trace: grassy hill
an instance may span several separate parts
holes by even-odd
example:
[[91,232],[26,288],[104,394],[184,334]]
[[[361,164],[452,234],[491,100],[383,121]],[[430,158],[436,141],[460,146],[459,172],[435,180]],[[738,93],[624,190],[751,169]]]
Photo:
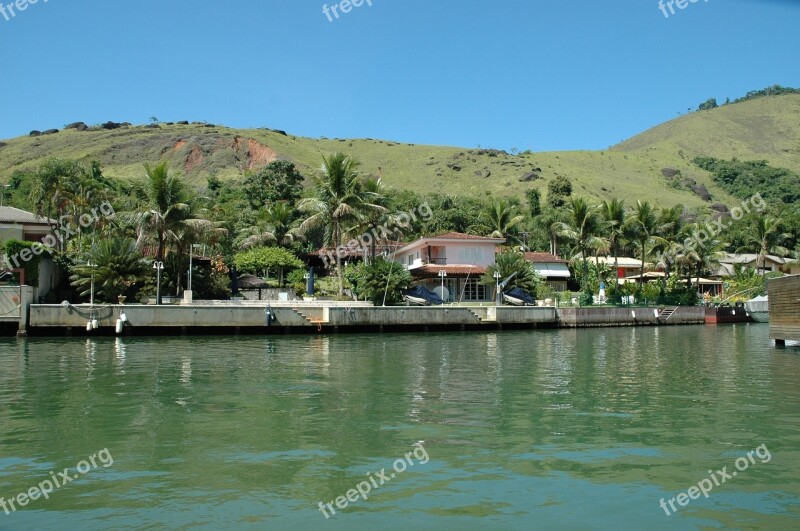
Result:
[[[691,208],[718,202],[733,204],[738,202],[715,185],[708,174],[690,162],[697,154],[726,159],[766,159],[773,165],[800,171],[800,94],[764,97],[683,116],[644,132],[607,150],[528,153],[515,155],[495,150],[405,144],[373,139],[315,139],[299,137],[268,129],[235,129],[207,124],[165,124],[104,129],[98,125],[85,131],[66,129],[51,134],[16,138],[0,142],[0,174],[6,179],[15,172],[33,169],[50,156],[100,162],[107,177],[142,178],[142,163],[168,159],[173,170],[184,175],[188,181],[202,187],[211,174],[223,179],[240,178],[247,170],[255,170],[278,157],[294,161],[305,175],[316,173],[323,155],[342,150],[360,160],[365,173],[382,176],[385,182],[396,188],[427,192],[445,192],[457,195],[521,195],[532,186],[544,191],[548,180],[560,174],[572,179],[575,194],[595,198],[620,197],[630,204],[639,199],[649,199],[664,207],[681,202]],[[697,193],[704,185],[713,199],[705,202]]]

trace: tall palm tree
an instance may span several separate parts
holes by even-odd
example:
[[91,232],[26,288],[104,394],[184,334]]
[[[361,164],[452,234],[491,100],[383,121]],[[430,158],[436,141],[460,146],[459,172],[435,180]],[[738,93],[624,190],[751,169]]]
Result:
[[782,231],[782,219],[769,216],[762,216],[758,215],[752,217],[750,224],[751,229],[748,233],[744,245],[737,251],[755,251],[758,255],[758,261],[761,265],[762,275],[766,272],[766,256],[772,254],[783,256],[789,255],[790,251],[781,245],[786,240],[790,238],[790,234]]
[[555,256],[559,256],[558,251],[558,233],[560,224],[567,221],[567,216],[563,208],[556,209],[550,208],[546,208],[541,215],[537,217],[537,224],[544,229],[549,240],[549,253]]
[[[31,189],[31,198],[34,205],[36,214],[49,218],[57,218],[59,224],[63,223],[65,214],[69,211],[70,197],[69,191],[75,181],[79,181],[85,172],[84,168],[75,161],[59,159],[49,159],[38,168],[35,174]],[[56,232],[57,226],[51,226],[52,235],[57,237],[63,246],[66,242],[57,236]]]
[[[346,227],[357,222],[359,215],[370,210],[386,210],[379,205],[370,202],[370,198],[364,195],[361,181],[357,172],[358,162],[343,153],[336,153],[328,157],[323,157],[322,175],[315,178],[314,197],[301,200],[298,205],[299,210],[310,215],[302,222],[300,229],[304,232],[316,227],[325,227],[326,241],[336,247],[340,246],[346,233]],[[344,293],[342,264],[338,251],[336,257],[336,265],[340,297]]]
[[626,219],[626,212],[624,204],[624,200],[615,199],[603,201],[598,212],[605,223],[608,243],[611,251],[614,257],[614,275],[617,276],[618,266],[619,242],[624,235],[624,231]]
[[520,214],[516,206],[510,200],[503,198],[494,199],[482,212],[482,218],[478,228],[488,236],[494,238],[505,238],[508,243],[518,243],[517,228],[524,220],[524,216]]
[[583,197],[571,197],[567,204],[568,222],[556,222],[554,226],[559,236],[564,237],[574,242],[582,262],[582,281],[585,285],[588,273],[587,250],[607,246],[607,241],[599,235],[605,227],[605,223],[600,218],[598,214],[599,206],[592,206]]
[[[157,247],[156,260],[163,263],[165,256],[165,246],[169,240],[178,241],[179,239],[175,232],[180,227],[189,219],[190,207],[186,200],[186,194],[181,181],[169,173],[168,164],[165,160],[153,167],[145,163],[147,179],[147,204],[144,210],[140,210],[133,214],[134,223],[137,228],[137,246],[141,248],[145,242],[152,238],[156,241]],[[161,300],[157,300],[157,304],[161,304]]]
[[663,267],[665,273],[661,280],[662,293],[666,291],[667,281],[672,272],[676,255],[684,253],[681,242],[685,241],[690,235],[683,218],[684,206],[679,204],[672,207],[662,209],[657,218],[657,224],[656,235],[651,236],[651,251],[656,254],[659,266]]
[[699,280],[703,273],[710,270],[719,264],[719,260],[724,256],[724,249],[728,244],[714,236],[698,245],[691,246],[691,248],[683,247],[680,253],[677,257],[677,263],[680,269],[685,271],[687,283],[687,289],[692,288],[692,278],[693,274]]
[[628,219],[629,227],[632,236],[637,242],[639,246],[641,259],[640,276],[640,289],[643,284],[643,277],[645,264],[647,257],[647,244],[651,242],[652,238],[657,235],[658,225],[658,219],[654,208],[648,201],[644,201],[639,200],[631,215]]
[[[399,226],[397,216],[389,212],[387,208],[389,199],[389,189],[383,182],[381,178],[374,179],[368,178],[362,182],[362,190],[363,198],[371,204],[381,208],[372,208],[360,213],[353,231],[363,234],[377,234],[379,228],[383,226],[392,227],[396,230],[402,230],[404,227]],[[375,258],[377,242],[375,238],[370,237],[370,261]]]

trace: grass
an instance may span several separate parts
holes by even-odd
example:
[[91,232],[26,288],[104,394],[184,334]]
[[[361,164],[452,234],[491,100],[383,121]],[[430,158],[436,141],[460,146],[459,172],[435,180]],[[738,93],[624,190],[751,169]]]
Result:
[[[708,174],[690,163],[697,154],[726,159],[767,159],[772,165],[800,171],[800,94],[760,98],[708,111],[692,113],[660,125],[607,150],[550,152],[516,155],[488,150],[397,143],[373,139],[315,139],[285,135],[266,129],[232,129],[221,126],[187,125],[163,125],[158,129],[139,127],[81,132],[66,130],[48,136],[16,138],[4,141],[0,147],[0,175],[7,177],[16,171],[33,169],[49,156],[100,162],[106,176],[121,178],[143,178],[142,163],[168,159],[174,171],[183,174],[190,183],[202,188],[211,174],[224,180],[239,178],[252,164],[247,147],[259,162],[272,155],[293,160],[307,177],[316,173],[324,155],[340,150],[360,160],[363,173],[381,176],[387,184],[398,189],[478,196],[491,195],[520,197],[533,186],[544,193],[547,181],[561,174],[572,180],[574,193],[596,200],[617,196],[632,205],[637,199],[648,199],[663,207],[681,203],[692,209],[707,204],[687,187],[678,186],[661,174],[661,168],[671,168],[707,187],[716,201],[731,205],[737,201],[715,185]],[[534,171],[541,177],[534,182],[520,182],[520,177]]]

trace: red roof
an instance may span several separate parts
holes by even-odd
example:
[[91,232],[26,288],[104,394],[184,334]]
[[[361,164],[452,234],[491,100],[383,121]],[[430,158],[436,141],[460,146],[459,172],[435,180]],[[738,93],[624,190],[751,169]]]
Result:
[[525,259],[531,262],[540,263],[562,263],[566,264],[569,261],[561,259],[554,255],[549,253],[543,252],[528,252],[524,254]]
[[422,238],[427,240],[438,239],[452,239],[475,240],[485,240],[490,241],[505,240],[502,238],[492,238],[474,235],[467,234],[456,232],[449,232],[430,237]]
[[487,268],[482,266],[462,265],[436,265],[430,264],[409,270],[414,278],[431,278],[438,277],[439,271],[443,270],[447,272],[448,277],[467,277],[465,276],[476,277],[482,275],[486,272]]

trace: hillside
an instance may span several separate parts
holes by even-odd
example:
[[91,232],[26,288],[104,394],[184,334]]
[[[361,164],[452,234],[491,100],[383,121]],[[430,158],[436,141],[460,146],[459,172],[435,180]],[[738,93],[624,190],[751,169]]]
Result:
[[[299,137],[268,129],[235,129],[207,124],[163,124],[143,126],[95,126],[82,131],[72,128],[46,134],[0,141],[0,174],[6,179],[15,172],[33,169],[49,156],[100,162],[107,177],[138,178],[143,176],[142,163],[168,159],[173,169],[200,187],[211,174],[223,179],[240,178],[246,170],[255,170],[278,157],[294,161],[306,176],[315,173],[323,155],[342,150],[361,161],[363,173],[382,176],[390,186],[422,192],[445,192],[458,195],[520,195],[533,186],[544,191],[547,180],[561,174],[572,180],[575,193],[593,198],[620,197],[630,203],[647,198],[663,206],[681,203],[693,208],[719,201],[730,204],[736,201],[714,184],[707,173],[690,162],[697,154],[725,159],[766,159],[773,165],[800,171],[800,94],[760,98],[683,116],[660,125],[607,150],[528,153],[515,155],[496,150],[418,145],[371,139],[315,139]],[[707,203],[696,194],[704,185],[714,199]]]

